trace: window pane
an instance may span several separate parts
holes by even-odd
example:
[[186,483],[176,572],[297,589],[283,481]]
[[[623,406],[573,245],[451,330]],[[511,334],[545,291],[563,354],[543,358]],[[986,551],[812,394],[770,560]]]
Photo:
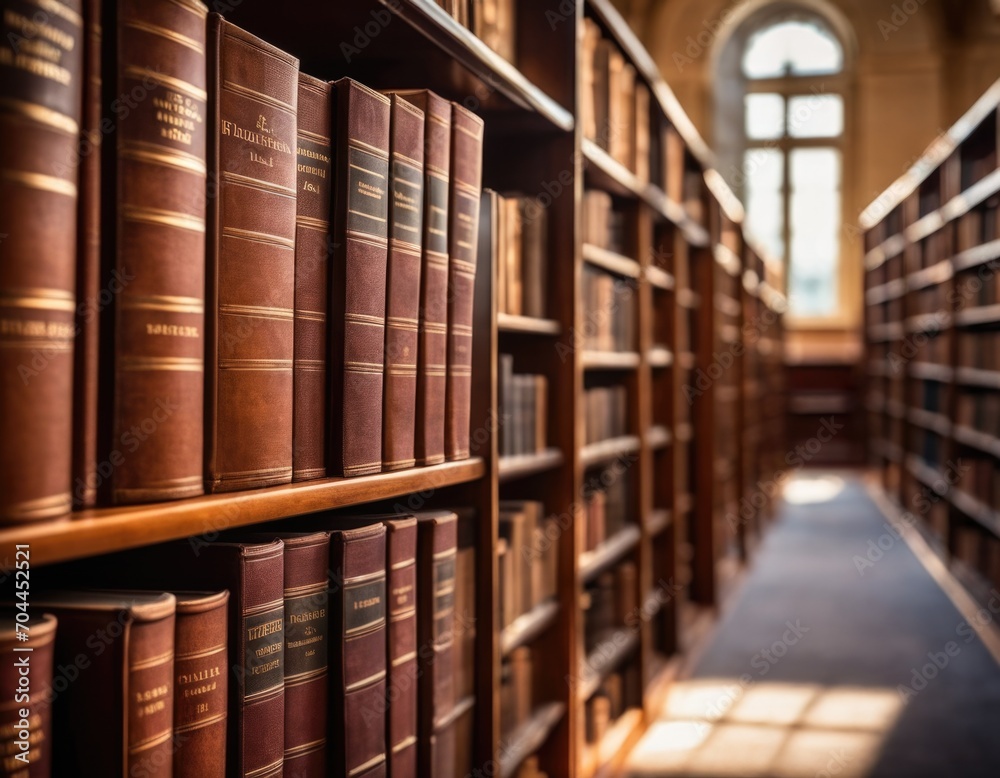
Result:
[[828,148],[794,149],[790,152],[791,240],[789,255],[789,301],[792,312],[798,315],[815,316],[829,315],[837,311],[838,297],[841,209],[841,160],[839,150]]
[[826,95],[803,95],[790,97],[788,104],[788,134],[794,138],[835,137],[843,133],[843,101],[840,95],[830,94]]
[[843,66],[843,56],[840,44],[829,30],[817,20],[787,20],[769,26],[751,36],[744,54],[743,63],[744,74],[751,79],[780,77],[784,75],[819,75],[839,72]]
[[785,107],[784,98],[778,94],[748,94],[745,98],[745,106],[746,116],[745,123],[747,136],[751,139],[759,140],[780,138],[784,133],[784,119]]
[[759,240],[768,251],[776,257],[782,257],[784,253],[782,191],[783,169],[784,158],[780,151],[775,149],[755,149],[747,152],[744,157],[744,174],[745,204],[747,215],[746,223],[750,233]]

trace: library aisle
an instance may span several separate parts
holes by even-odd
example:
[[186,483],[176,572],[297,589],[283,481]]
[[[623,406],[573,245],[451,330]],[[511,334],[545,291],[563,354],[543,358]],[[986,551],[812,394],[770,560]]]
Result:
[[[673,687],[657,719],[631,753],[624,772],[629,778],[747,776],[806,778],[835,776],[961,776],[968,778],[1000,775],[1000,747],[995,716],[1000,704],[1000,654],[996,654],[996,624],[990,624],[977,633],[972,625],[989,620],[988,611],[961,612],[930,571],[939,569],[936,556],[925,566],[908,543],[898,538],[870,494],[863,474],[814,471],[798,475],[790,484],[774,524],[751,571],[691,674]],[[906,534],[919,553],[923,542],[911,528]]]

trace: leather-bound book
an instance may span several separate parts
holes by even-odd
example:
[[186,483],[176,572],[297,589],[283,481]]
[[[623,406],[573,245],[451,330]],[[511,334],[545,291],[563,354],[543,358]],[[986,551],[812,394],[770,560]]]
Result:
[[390,702],[387,719],[387,741],[390,749],[388,775],[392,778],[416,778],[417,772],[417,624],[417,581],[416,558],[417,535],[416,520],[411,517],[386,520],[387,533],[388,597],[387,655],[388,667],[387,698]]
[[107,105],[108,119],[115,122],[115,135],[105,146],[106,219],[115,219],[102,234],[102,250],[112,254],[120,290],[115,293],[114,404],[111,452],[120,451],[111,479],[111,496],[114,503],[136,503],[192,497],[203,493],[205,220],[206,198],[197,194],[206,186],[206,7],[198,0],[124,0],[106,3],[104,28],[117,47],[112,70],[102,82],[117,95],[149,91],[149,98],[137,102],[126,117]]
[[[0,616],[0,683],[7,697],[0,709],[0,775],[4,778],[48,778],[51,771],[53,746],[50,697],[53,674],[54,643],[58,620],[49,613],[21,624],[14,619],[17,612],[12,610]],[[28,635],[27,641],[19,639],[18,631]]]
[[451,716],[455,703],[454,637],[453,632],[458,518],[455,513],[447,511],[430,511],[416,513],[418,530],[417,553],[417,623],[418,646],[432,648],[418,651],[419,672],[418,775],[449,776],[455,773],[455,742],[454,721]]
[[460,701],[475,694],[476,583],[475,579],[476,561],[476,523],[472,514],[467,517],[463,514],[458,521],[455,573],[455,587],[453,624],[455,668],[455,699]]
[[102,35],[101,0],[83,0],[83,36],[84,78],[79,143],[80,152],[79,161],[76,284],[76,334],[74,345],[72,472],[74,509],[92,508],[97,504],[99,496],[98,472],[100,327],[101,247],[101,152],[102,135],[100,128],[102,116],[101,45]]
[[349,476],[378,473],[382,465],[382,414],[385,337],[385,308],[388,232],[390,99],[346,77],[334,83],[336,135],[335,204],[332,235],[335,248],[331,264],[330,333],[331,414],[329,464],[335,474]]
[[338,747],[330,753],[330,774],[336,778],[384,776],[386,768],[385,706],[386,696],[386,528],[380,522],[366,526],[332,531],[330,535],[330,568],[336,579],[337,589],[331,592],[331,642],[329,658],[331,686],[330,738]]
[[212,13],[208,24],[209,121],[208,168],[215,195],[209,199],[207,247],[206,439],[206,488],[214,493],[290,483],[292,476],[292,422],[294,331],[294,256],[296,225],[296,121],[299,61]]
[[424,113],[397,94],[391,98],[390,175],[392,197],[389,209],[389,245],[386,304],[386,324],[382,469],[386,471],[408,468],[415,464],[414,443],[418,357],[418,329],[424,178]]
[[448,460],[469,458],[473,308],[476,261],[479,231],[484,123],[480,118],[460,105],[452,104],[452,154],[449,207],[448,345],[445,426],[445,453]]
[[[4,1],[0,29],[5,44],[0,59],[0,218],[0,417],[3,421],[5,443],[0,449],[0,525],[60,517],[71,509],[71,459],[73,354],[78,191],[76,157],[81,110],[83,33],[80,0],[52,1],[50,12],[42,12],[33,0]],[[36,46],[12,47],[7,41],[36,41]]]
[[[155,778],[172,776],[174,692],[175,596],[168,593],[113,591],[32,591],[32,608],[52,614],[58,619],[54,659],[58,674],[53,682],[53,730],[57,741],[53,754],[53,774],[100,778],[141,775]],[[85,669],[77,663],[81,654],[90,662]],[[76,671],[71,679],[66,667]],[[56,683],[61,674],[63,684]]]
[[445,462],[444,425],[447,359],[448,239],[448,195],[451,158],[451,107],[448,101],[427,90],[393,91],[425,113],[423,237],[418,328],[418,368],[416,398],[415,457],[418,465],[432,465]]
[[176,602],[174,677],[174,735],[173,778],[224,778],[226,766],[226,728],[227,724],[229,671],[228,665],[227,614],[230,596],[227,590],[213,592],[175,592]]
[[331,85],[300,72],[298,85],[297,144],[298,168],[295,262],[295,282],[293,440],[293,481],[321,478],[326,475],[327,348],[328,273],[328,243],[332,189],[332,156],[331,143],[332,121]]

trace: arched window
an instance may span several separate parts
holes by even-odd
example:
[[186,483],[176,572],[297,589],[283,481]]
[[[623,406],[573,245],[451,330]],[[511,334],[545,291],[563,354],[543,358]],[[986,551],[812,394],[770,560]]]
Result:
[[845,128],[845,58],[844,45],[823,16],[804,5],[780,2],[765,6],[744,20],[725,43],[716,68],[719,85],[716,97],[716,143],[720,150],[722,172],[745,201],[749,230],[777,257],[785,259],[790,310],[794,317],[807,320],[832,319],[842,312],[841,245],[844,132]]

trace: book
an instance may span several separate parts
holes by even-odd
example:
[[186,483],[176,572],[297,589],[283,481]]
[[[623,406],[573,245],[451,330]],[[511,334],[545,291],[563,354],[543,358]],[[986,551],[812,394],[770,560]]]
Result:
[[516,0],[472,0],[470,19],[472,30],[487,46],[512,64],[516,59],[516,27],[515,22]]
[[205,318],[205,232],[206,198],[192,195],[206,187],[206,7],[197,0],[151,0],[141,3],[105,3],[105,25],[117,47],[112,65],[101,81],[115,94],[151,93],[124,118],[110,104],[105,117],[114,122],[115,141],[103,145],[106,227],[102,234],[102,250],[111,253],[121,289],[116,293],[114,315],[114,412],[108,459],[115,465],[111,479],[111,498],[114,503],[133,503],[185,498],[203,494],[203,454]]
[[[20,777],[49,776],[51,769],[53,748],[51,703],[55,637],[58,619],[50,613],[24,621],[16,618],[22,611],[10,609],[0,617],[0,682],[8,697],[0,708],[0,774],[8,778]],[[28,634],[28,640],[22,640],[17,632]]]
[[477,529],[474,516],[461,515],[458,522],[455,567],[453,637],[455,668],[455,701],[460,701],[475,695],[475,663],[476,617],[476,545]]
[[4,445],[0,451],[0,525],[55,518],[68,514],[71,508],[71,460],[73,355],[78,192],[75,153],[79,139],[83,74],[83,36],[80,0],[57,3],[60,13],[40,13],[37,4],[28,0],[5,2],[0,28],[4,41],[35,39],[45,42],[45,59],[29,48],[17,52],[8,44],[0,58],[0,133],[4,139],[0,156],[0,201],[6,205],[0,212],[0,388],[0,418],[4,419]]
[[439,464],[445,461],[445,408],[440,399],[445,396],[447,361],[449,186],[451,162],[451,108],[449,102],[427,90],[403,90],[390,93],[400,96],[424,112],[425,118],[424,147],[424,188],[423,235],[418,332],[418,364],[414,442],[417,465]]
[[381,522],[366,526],[332,531],[330,537],[330,566],[339,589],[332,592],[330,623],[331,641],[329,659],[331,685],[330,738],[338,746],[330,755],[330,775],[338,777],[384,775],[386,759],[385,707],[386,695],[386,528]]
[[479,232],[484,124],[482,119],[460,105],[452,103],[452,117],[451,172],[449,202],[449,240],[447,381],[445,399],[445,455],[447,460],[458,460],[470,457],[470,424],[472,381],[471,369],[472,359],[474,287]]
[[446,776],[455,774],[456,741],[453,723],[449,717],[455,705],[454,611],[458,516],[448,511],[417,512],[417,627],[419,672],[418,775]]
[[519,202],[522,228],[521,252],[523,267],[523,287],[521,307],[525,316],[541,318],[546,317],[548,281],[548,210],[541,199],[536,197],[521,197]]
[[414,443],[418,357],[419,300],[423,219],[424,172],[423,168],[425,115],[421,110],[398,95],[391,95],[390,181],[392,196],[389,209],[389,245],[386,302],[386,326],[382,458],[382,469],[388,471],[409,468],[416,464]]
[[332,94],[330,84],[300,72],[298,86],[297,129],[297,183],[295,253],[293,407],[293,482],[316,479],[326,476],[327,349],[328,267],[330,212],[332,204]]
[[631,167],[639,181],[643,184],[649,183],[650,179],[651,159],[650,140],[650,101],[651,97],[649,89],[643,81],[637,79],[635,84],[634,107],[634,142],[633,147],[634,159]]
[[292,476],[295,233],[296,229],[296,128],[298,60],[212,13],[209,17],[208,37],[209,111],[208,171],[216,195],[209,199],[207,245],[206,450],[206,489],[215,493],[290,483]]
[[101,0],[83,0],[83,72],[81,121],[79,130],[77,251],[73,394],[72,477],[73,508],[80,509],[96,507],[99,497],[98,473],[101,329],[101,303],[100,296],[102,275],[101,252],[101,146],[103,136],[100,129],[102,114],[101,44],[102,36]]
[[411,517],[399,517],[385,521],[387,532],[386,536],[388,583],[387,665],[388,669],[387,698],[389,705],[386,734],[389,747],[389,766],[388,775],[392,778],[416,778],[417,772],[418,675],[417,654],[417,572],[416,567],[417,533],[416,520]]
[[[154,777],[172,775],[174,694],[175,596],[166,592],[84,591],[32,591],[32,607],[58,618],[53,659],[58,672],[53,681],[52,707],[53,727],[59,746],[53,749],[53,774],[82,776],[143,775]],[[79,665],[81,655],[88,664],[85,669]]]
[[329,365],[332,403],[330,413],[329,465],[336,475],[355,476],[380,472],[382,463],[383,388],[387,251],[388,237],[390,99],[346,77],[334,83],[336,151],[335,156],[335,203],[332,235],[335,248],[331,262],[330,333]]
[[173,719],[174,735],[173,778],[223,778],[226,774],[226,731],[228,715],[228,665],[227,612],[229,604],[229,590],[213,592],[173,592],[176,599],[174,675],[174,704]]

